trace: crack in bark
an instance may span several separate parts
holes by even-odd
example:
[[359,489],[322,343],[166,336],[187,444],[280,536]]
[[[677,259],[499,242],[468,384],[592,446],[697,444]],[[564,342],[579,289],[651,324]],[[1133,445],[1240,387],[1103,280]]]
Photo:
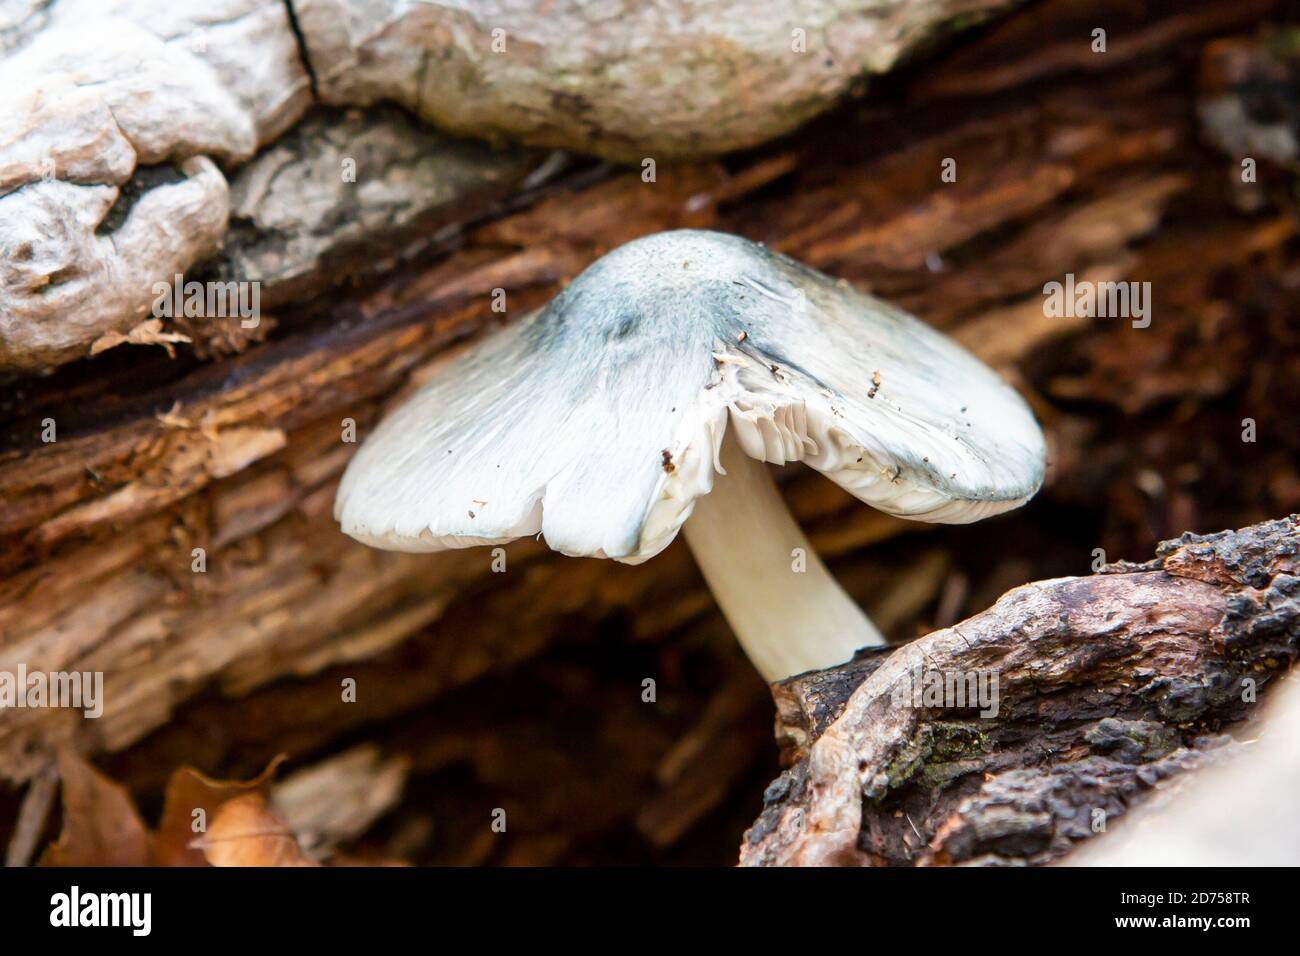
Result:
[[319,98],[316,74],[312,64],[309,50],[305,36],[300,26],[292,0],[283,0],[290,28],[294,35],[300,62],[308,77],[313,101],[319,103]]

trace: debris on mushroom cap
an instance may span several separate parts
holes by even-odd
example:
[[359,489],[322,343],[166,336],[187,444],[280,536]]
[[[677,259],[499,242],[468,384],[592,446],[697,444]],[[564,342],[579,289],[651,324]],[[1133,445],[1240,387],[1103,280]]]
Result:
[[[961,524],[1017,507],[1037,491],[1044,471],[1044,439],[1028,408],[1014,390],[950,339],[885,303],[738,236],[683,229],[628,242],[592,264],[547,306],[496,334],[463,361],[443,367],[418,393],[384,420],[349,464],[334,509],[346,533],[376,547],[417,552],[500,543],[540,532],[558,552],[638,563],[666,547],[690,514],[694,498],[711,490],[720,445],[729,421],[748,456],[778,464],[803,460],[866,502],[893,515]],[[489,501],[470,522],[465,509],[478,500]]]

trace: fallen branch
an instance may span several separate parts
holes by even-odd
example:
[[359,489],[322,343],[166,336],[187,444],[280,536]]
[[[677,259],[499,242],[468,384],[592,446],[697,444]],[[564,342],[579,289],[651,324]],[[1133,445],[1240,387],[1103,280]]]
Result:
[[[1107,564],[1097,576],[1030,583],[1011,591],[985,612],[903,646],[776,685],[778,732],[794,764],[767,790],[765,808],[741,845],[741,862],[748,865],[939,865],[969,863],[1044,863],[1058,858],[1123,814],[1162,779],[1197,766],[1227,741],[1221,730],[1249,714],[1260,689],[1288,667],[1300,642],[1300,519],[1295,515],[1242,529],[1163,542],[1152,562]],[[989,690],[961,699],[953,694],[958,685]]]

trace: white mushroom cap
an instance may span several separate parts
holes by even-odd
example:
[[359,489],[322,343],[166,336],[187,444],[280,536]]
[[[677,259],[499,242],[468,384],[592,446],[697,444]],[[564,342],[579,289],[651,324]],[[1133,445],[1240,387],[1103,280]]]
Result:
[[746,239],[708,231],[683,230],[658,234],[625,244],[592,264],[548,305],[498,334],[461,361],[448,366],[380,424],[348,466],[334,509],[345,533],[378,548],[419,552],[500,543],[540,532],[557,552],[639,563],[665,548],[691,513],[693,499],[711,490],[719,446],[729,421],[747,455],[776,464],[802,460],[872,506],[894,515],[932,522],[965,523],[1014,508],[1032,496],[1043,482],[1043,434],[1019,394],[956,343],[901,311]]

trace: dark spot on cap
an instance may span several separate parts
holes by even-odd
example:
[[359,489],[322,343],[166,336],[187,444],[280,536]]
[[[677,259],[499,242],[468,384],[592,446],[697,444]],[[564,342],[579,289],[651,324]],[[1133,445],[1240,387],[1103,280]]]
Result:
[[626,339],[637,331],[642,317],[636,313],[625,313],[619,316],[616,324],[608,336],[609,340],[619,340]]

